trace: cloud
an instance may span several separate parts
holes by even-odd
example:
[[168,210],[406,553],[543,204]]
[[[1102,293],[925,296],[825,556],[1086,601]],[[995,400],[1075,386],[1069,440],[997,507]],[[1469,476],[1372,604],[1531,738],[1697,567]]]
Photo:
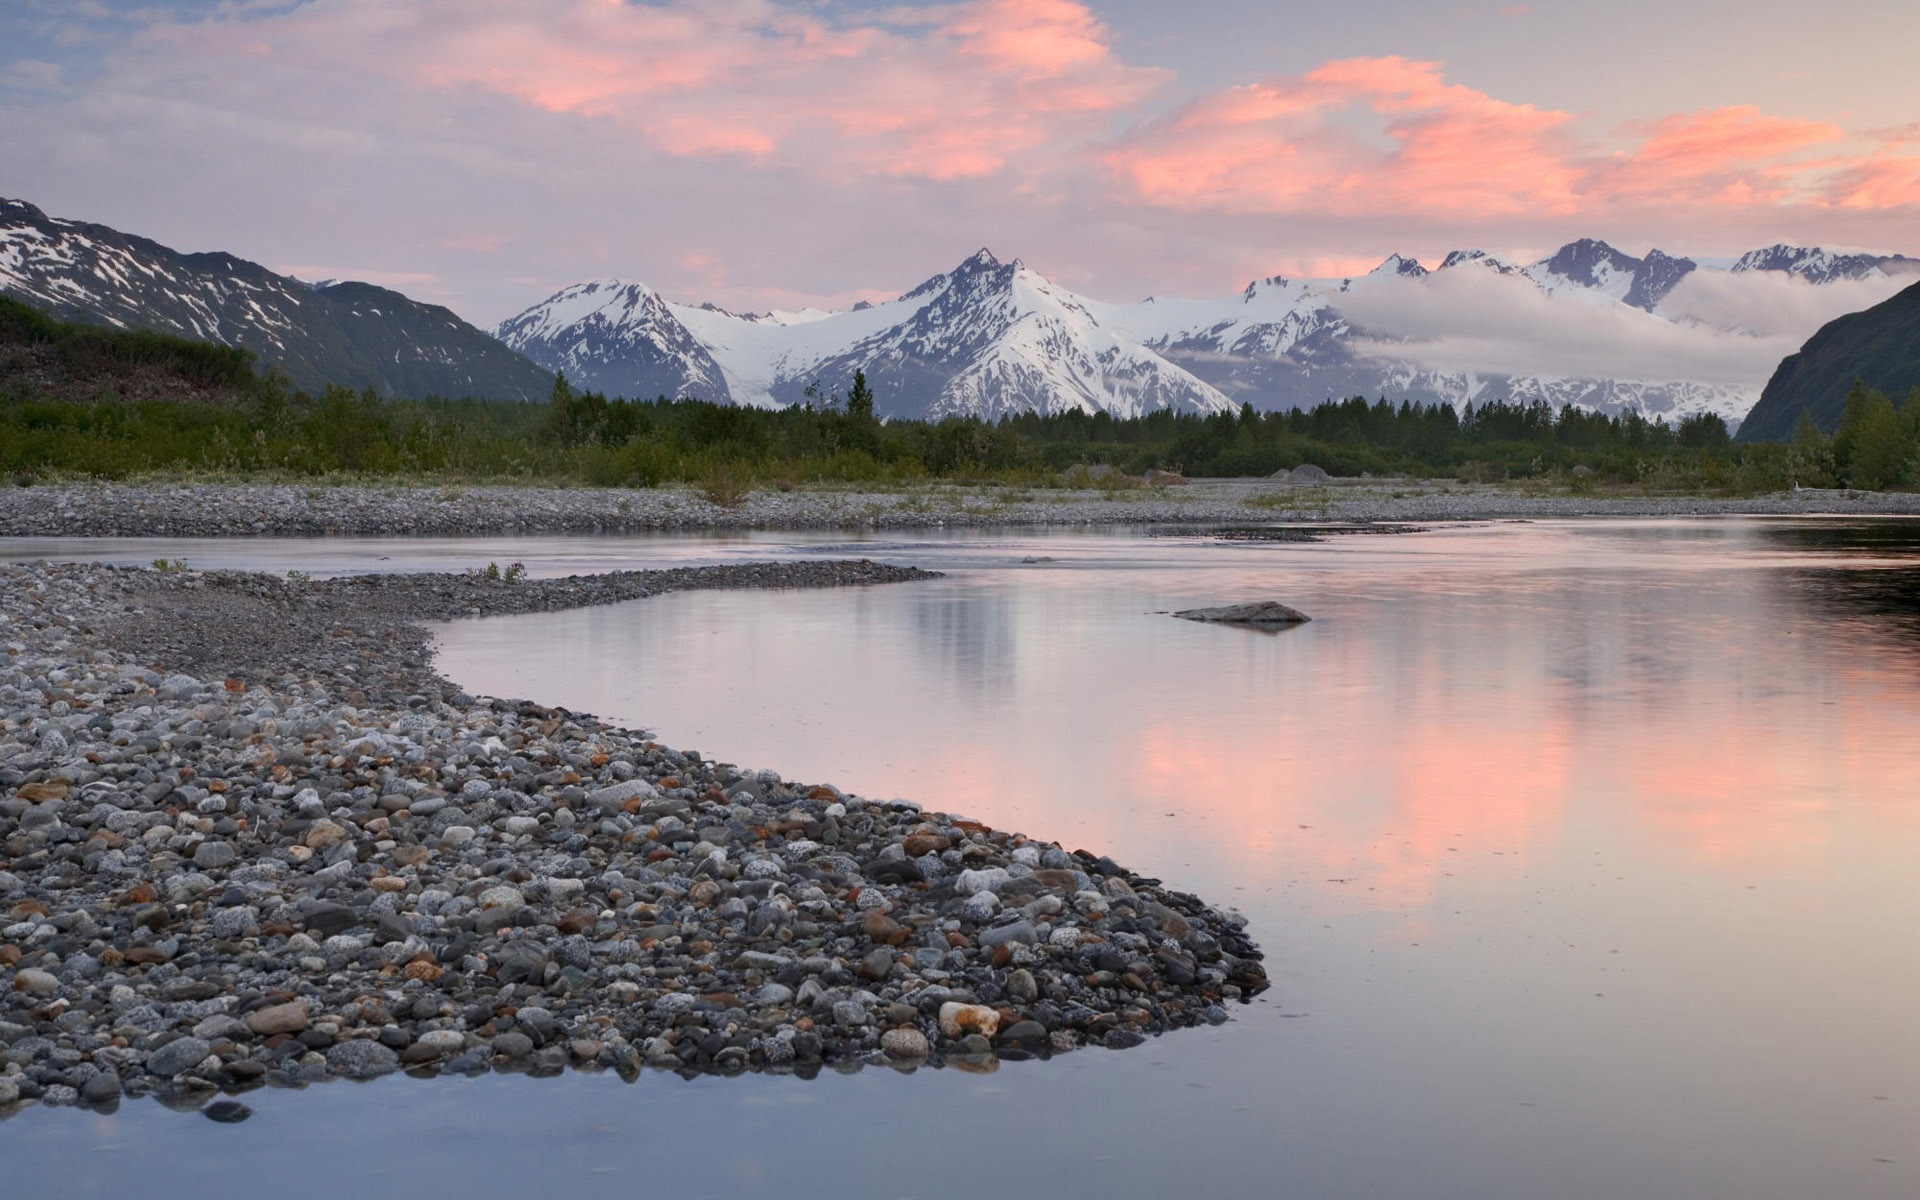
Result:
[[445,91],[499,95],[544,113],[603,122],[619,141],[678,157],[719,156],[939,180],[994,173],[1024,153],[1068,135],[1094,132],[1085,122],[1139,104],[1164,80],[1164,72],[1124,64],[1108,45],[1106,30],[1084,5],[1067,0],[980,0],[836,19],[826,10],[771,0],[677,0],[656,4],[576,0],[533,6],[511,0],[425,0],[400,6],[378,0],[319,0],[275,19],[168,26],[153,33],[181,56],[228,61],[249,59],[296,71],[378,75]]
[[1548,378],[1609,378],[1657,383],[1689,382],[1754,389],[1762,387],[1782,358],[1792,353],[1824,322],[1887,298],[1912,278],[1848,281],[1819,287],[1776,273],[1697,272],[1685,278],[1663,302],[1658,315],[1577,292],[1549,295],[1526,277],[1464,267],[1435,272],[1421,279],[1385,278],[1362,281],[1337,302],[1341,314],[1369,336],[1355,341],[1355,351],[1370,357],[1413,363],[1427,369],[1488,375],[1535,375]]
[[[102,221],[191,250],[226,249],[269,264],[362,263],[388,277],[422,276],[421,297],[494,321],[577,279],[622,274],[681,297],[746,309],[842,304],[910,287],[985,243],[1093,296],[1227,294],[1253,276],[1346,274],[1392,250],[1430,255],[1463,244],[1532,256],[1579,235],[1716,255],[1777,241],[1847,243],[1911,252],[1920,194],[1920,131],[1896,127],[1860,132],[1741,107],[1649,116],[1631,129],[1593,132],[1581,116],[1463,85],[1440,64],[1393,57],[1343,59],[1174,104],[1165,95],[1204,85],[1146,64],[1089,4],[1072,0],[971,0],[892,6],[837,0],[259,0],[101,7],[89,18],[53,0],[30,0],[32,38],[1,39],[0,135],[5,188],[57,214]],[[53,38],[71,35],[84,50],[56,54]]]
[[1203,97],[1120,138],[1102,157],[1124,195],[1138,202],[1184,210],[1298,216],[1337,210],[1351,217],[1401,217],[1422,226],[1439,220],[1520,217],[1537,226],[1541,217],[1603,223],[1691,206],[1723,222],[1760,210],[1920,210],[1920,156],[1900,129],[1853,134],[1832,123],[1770,115],[1750,105],[1668,115],[1598,134],[1586,131],[1572,113],[1510,102],[1444,79],[1442,64],[1392,57],[1332,61],[1302,75],[1248,84]]

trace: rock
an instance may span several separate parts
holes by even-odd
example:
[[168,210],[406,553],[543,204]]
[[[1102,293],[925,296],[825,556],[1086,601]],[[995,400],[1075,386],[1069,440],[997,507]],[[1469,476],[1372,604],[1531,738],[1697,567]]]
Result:
[[1039,993],[1037,982],[1032,972],[1025,968],[1019,968],[1009,973],[1006,986],[1007,996],[1021,1004],[1032,1004],[1038,999]]
[[57,995],[61,989],[58,978],[49,972],[35,968],[27,968],[17,972],[13,981],[13,990],[31,995]]
[[325,850],[338,846],[348,840],[348,833],[344,827],[330,820],[322,819],[314,822],[308,829],[303,839],[303,844],[312,849]]
[[995,1009],[981,1005],[968,1004],[956,1001],[948,1001],[942,1004],[938,1012],[938,1024],[944,1038],[957,1040],[973,1032],[990,1039],[998,1029],[1000,1017]]
[[887,1031],[881,1036],[881,1047],[888,1057],[898,1060],[911,1060],[924,1059],[929,1055],[931,1048],[926,1036],[917,1029],[901,1028]]
[[1309,463],[1302,463],[1288,471],[1276,472],[1274,477],[1284,479],[1289,482],[1299,484],[1323,484],[1332,479],[1328,472],[1317,465]]
[[862,960],[857,972],[860,978],[878,982],[886,980],[891,974],[895,965],[893,951],[883,948],[877,948],[866,955]]
[[197,1066],[208,1058],[211,1052],[211,1046],[207,1041],[189,1036],[165,1044],[150,1054],[145,1065],[149,1073],[162,1079],[171,1079]]
[[335,1074],[350,1078],[369,1078],[393,1072],[399,1065],[398,1054],[392,1049],[374,1040],[350,1040],[336,1043],[326,1051],[326,1061],[329,1070]]
[[636,799],[651,799],[659,796],[659,789],[648,780],[633,779],[589,792],[586,797],[587,803],[593,808],[604,811],[619,811],[628,801]]
[[119,1098],[122,1088],[121,1077],[114,1070],[106,1070],[94,1074],[81,1085],[80,1097],[83,1102],[91,1104],[100,1104]]
[[968,896],[981,892],[995,891],[1007,883],[1011,877],[1005,868],[993,867],[984,869],[974,869],[962,870],[955,881],[955,891],[964,896]]
[[457,1030],[440,1029],[427,1031],[420,1034],[412,1045],[436,1057],[457,1054],[464,1050],[466,1045],[466,1036]]
[[1137,1047],[1145,1042],[1145,1037],[1133,1030],[1121,1027],[1110,1030],[1102,1040],[1102,1044],[1109,1049],[1119,1050]]
[[493,1038],[491,1046],[494,1053],[509,1060],[516,1061],[524,1059],[533,1053],[534,1045],[531,1039],[526,1034],[516,1031],[510,1031]]
[[319,905],[307,911],[300,919],[302,925],[310,932],[323,937],[339,935],[362,923],[362,919],[354,909],[344,905],[328,903]]
[[238,860],[238,852],[230,843],[219,841],[203,841],[195,848],[193,862],[200,868],[214,870],[231,867]]
[[1037,939],[1037,933],[1031,921],[1019,920],[1010,924],[985,930],[979,935],[980,945],[987,947],[996,947],[1018,943],[1025,944],[1033,944]]
[[1149,486],[1157,487],[1166,486],[1184,486],[1191,482],[1185,477],[1177,473],[1156,468],[1148,470],[1143,477],[1144,482]]
[[268,1037],[280,1034],[296,1034],[308,1029],[309,1013],[304,1003],[296,1001],[255,1010],[243,1018],[246,1028],[259,1036]]
[[246,1104],[231,1100],[220,1100],[209,1104],[201,1111],[206,1118],[217,1123],[230,1124],[242,1122],[253,1115],[253,1110]]
[[1179,611],[1171,614],[1178,618],[1202,622],[1246,625],[1260,627],[1277,628],[1305,623],[1311,620],[1307,615],[1276,601],[1259,601],[1233,605]]
[[1039,1023],[1030,1019],[1018,1021],[999,1034],[1002,1040],[1016,1044],[1031,1050],[1040,1049],[1048,1046],[1049,1038],[1046,1028]]
[[483,891],[478,898],[478,904],[483,909],[501,908],[514,909],[525,907],[526,903],[525,897],[519,889],[509,886],[497,886]]

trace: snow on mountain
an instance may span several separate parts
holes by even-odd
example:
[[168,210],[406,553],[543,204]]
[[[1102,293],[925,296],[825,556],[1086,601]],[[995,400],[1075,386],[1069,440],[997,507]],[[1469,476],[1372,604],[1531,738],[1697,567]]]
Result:
[[1733,272],[1776,271],[1799,277],[1817,285],[1840,279],[1858,279],[1873,276],[1891,276],[1920,272],[1920,260],[1904,256],[1833,252],[1820,248],[1807,248],[1777,244],[1742,255],[1731,267]]
[[1222,393],[1162,357],[1101,325],[1086,302],[1016,262],[1002,263],[984,249],[894,301],[829,315],[810,312],[739,316],[713,306],[668,305],[638,285],[586,284],[567,289],[500,326],[501,340],[584,387],[630,396],[656,394],[656,383],[632,387],[623,373],[666,367],[684,381],[665,394],[762,404],[804,403],[810,386],[821,396],[846,392],[856,371],[867,372],[879,413],[892,417],[986,416],[1021,412],[1104,411],[1127,417],[1161,409],[1189,412],[1223,412],[1232,406]]
[[499,325],[495,336],[546,369],[563,372],[571,384],[583,389],[635,398],[698,396],[721,403],[734,398],[711,352],[688,330],[670,305],[654,291],[641,284],[609,279],[575,285]]
[[[1675,419],[1707,411],[1737,422],[1756,399],[1762,379],[1730,383],[1720,375],[1646,378],[1623,362],[1620,377],[1593,377],[1592,369],[1463,371],[1423,360],[1424,344],[1403,328],[1358,326],[1348,313],[1383,309],[1359,301],[1446,281],[1459,271],[1488,272],[1546,303],[1560,322],[1602,321],[1640,332],[1693,328],[1699,319],[1662,313],[1661,302],[1694,272],[1785,271],[1814,284],[1920,268],[1914,259],[1777,246],[1733,260],[1698,260],[1653,250],[1638,258],[1603,242],[1584,238],[1532,264],[1510,264],[1476,249],[1455,250],[1434,269],[1395,254],[1364,275],[1341,279],[1258,278],[1233,297],[1197,299],[1154,297],[1134,303],[1109,303],[1077,295],[1015,261],[1003,263],[985,249],[892,301],[841,311],[737,315],[712,306],[664,302],[638,286],[607,283],[569,288],[502,326],[499,335],[540,363],[587,386],[622,394],[656,394],[610,383],[634,361],[668,363],[686,385],[666,392],[765,405],[804,402],[811,385],[819,395],[845,392],[856,369],[866,371],[882,414],[899,417],[982,416],[1028,411],[1217,412],[1249,402],[1259,409],[1286,409],[1356,395],[1448,403],[1540,402]],[[1730,324],[1716,334],[1737,339],[1746,332]]]

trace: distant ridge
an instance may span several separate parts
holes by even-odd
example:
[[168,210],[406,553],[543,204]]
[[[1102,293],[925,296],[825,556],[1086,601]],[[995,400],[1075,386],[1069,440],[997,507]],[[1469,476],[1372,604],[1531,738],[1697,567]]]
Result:
[[392,290],[357,281],[308,284],[225,253],[183,254],[145,238],[100,225],[52,218],[24,201],[0,199],[0,291],[58,318],[127,329],[147,329],[251,350],[265,366],[276,368],[296,387],[315,392],[331,383],[391,396],[475,396],[529,401],[547,396],[552,375],[442,307],[421,303]]

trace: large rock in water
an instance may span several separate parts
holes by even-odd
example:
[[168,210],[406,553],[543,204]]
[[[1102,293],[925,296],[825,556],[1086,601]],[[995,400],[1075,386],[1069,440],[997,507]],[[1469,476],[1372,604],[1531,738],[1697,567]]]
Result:
[[1178,618],[1206,622],[1246,625],[1267,628],[1280,628],[1306,623],[1312,619],[1306,614],[1276,601],[1260,601],[1234,605],[1186,610],[1173,613]]

